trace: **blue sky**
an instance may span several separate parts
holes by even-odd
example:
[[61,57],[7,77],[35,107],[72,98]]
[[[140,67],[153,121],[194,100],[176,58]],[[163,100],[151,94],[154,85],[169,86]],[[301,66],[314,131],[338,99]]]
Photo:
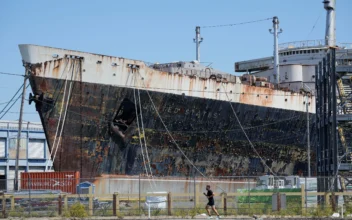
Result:
[[[201,26],[236,23],[278,16],[280,21],[280,26],[284,31],[280,36],[279,43],[294,41],[324,38],[326,14],[321,0],[247,0],[243,1],[235,0],[220,0],[216,1],[186,0],[171,1],[161,0],[137,1],[133,0],[125,1],[103,0],[97,1],[79,0],[75,1],[65,0],[56,1],[38,0],[29,1],[23,0],[2,0],[0,4],[0,72],[6,72],[24,74],[18,44],[35,44],[124,57],[158,63],[182,60],[195,60],[195,45],[193,41],[195,33],[195,26]],[[230,27],[201,29],[201,34],[204,40],[201,46],[201,61],[212,62],[213,67],[233,74],[234,62],[271,55],[273,43],[272,35],[267,30],[272,27],[272,22],[269,20],[251,24]],[[352,0],[337,0],[337,42],[352,42],[352,29],[347,25],[352,19],[351,11],[352,7]],[[0,103],[9,101],[23,82],[22,77],[0,75]],[[24,120],[39,121],[39,117],[35,113],[34,105],[29,106],[26,101]],[[11,113],[2,118],[8,120],[18,120],[19,113]],[[18,112],[20,100],[18,102],[10,112]],[[315,23],[315,28],[311,31]],[[0,110],[4,105],[0,105]]]

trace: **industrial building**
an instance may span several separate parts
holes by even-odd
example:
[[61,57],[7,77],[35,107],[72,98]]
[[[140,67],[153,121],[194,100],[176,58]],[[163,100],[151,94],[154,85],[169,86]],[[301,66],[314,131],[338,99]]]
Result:
[[[46,167],[52,167],[52,163],[47,142],[46,140],[44,131],[41,123],[23,122],[20,142],[19,157],[19,176],[21,172],[32,172],[45,171]],[[14,189],[15,169],[16,163],[16,157],[17,139],[19,127],[19,123],[16,121],[0,121],[0,190],[10,191]]]

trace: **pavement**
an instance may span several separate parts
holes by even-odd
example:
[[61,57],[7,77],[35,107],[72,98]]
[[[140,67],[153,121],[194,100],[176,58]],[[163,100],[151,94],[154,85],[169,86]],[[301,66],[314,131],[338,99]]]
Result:
[[[308,217],[284,217],[262,216],[258,216],[257,218],[246,216],[228,216],[224,217],[221,217],[221,219],[229,219],[242,220],[240,219],[247,220],[252,220],[257,219],[257,220],[278,219],[282,219],[299,220],[303,220],[312,219],[316,220],[323,219],[325,220],[330,219],[352,219],[352,218],[334,218],[328,217],[322,218],[314,217],[316,218]],[[77,219],[84,220],[82,219],[91,220],[114,220],[129,219],[127,220],[136,219],[149,219],[148,216],[127,216],[122,218],[114,217],[96,217],[80,218],[76,218],[54,217],[49,217],[37,218],[39,217],[31,218],[26,218],[26,220],[70,220],[74,219],[79,220]],[[172,220],[173,219],[177,220],[182,219],[192,219],[190,216],[186,217],[163,216],[155,216],[150,218],[151,219],[168,219]],[[198,215],[193,218],[194,219],[208,219],[208,217],[203,215]],[[7,219],[19,219],[17,218],[11,218],[11,217]],[[212,219],[216,220],[215,216],[214,215]]]

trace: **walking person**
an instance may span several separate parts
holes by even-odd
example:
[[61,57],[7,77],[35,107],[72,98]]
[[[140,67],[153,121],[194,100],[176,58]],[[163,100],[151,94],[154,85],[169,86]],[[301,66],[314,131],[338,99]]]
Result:
[[210,189],[210,185],[207,185],[206,187],[207,193],[202,193],[208,198],[208,202],[205,208],[207,210],[209,218],[212,218],[210,210],[210,207],[217,215],[217,219],[221,219],[220,218],[218,211],[215,208],[214,195],[213,191]]

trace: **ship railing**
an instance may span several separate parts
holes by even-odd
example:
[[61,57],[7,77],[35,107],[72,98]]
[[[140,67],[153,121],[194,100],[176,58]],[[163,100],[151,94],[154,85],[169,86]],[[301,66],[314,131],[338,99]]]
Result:
[[298,41],[290,42],[279,44],[279,50],[290,49],[296,48],[311,47],[320,47],[325,46],[325,41],[321,39],[322,40],[312,40]]
[[352,49],[352,43],[338,43],[338,46],[344,49]]

